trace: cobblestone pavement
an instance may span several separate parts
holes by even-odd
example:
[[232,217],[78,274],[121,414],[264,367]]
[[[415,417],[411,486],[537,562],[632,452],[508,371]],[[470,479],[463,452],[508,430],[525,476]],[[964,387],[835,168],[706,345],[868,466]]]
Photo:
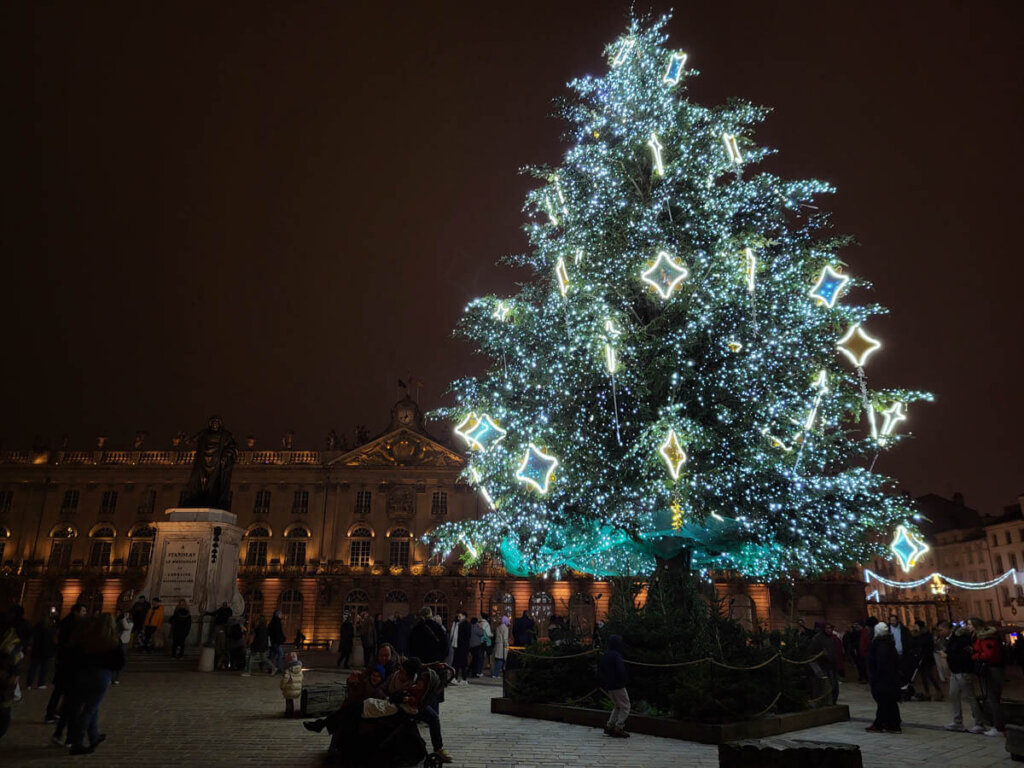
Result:
[[[329,737],[308,733],[297,720],[285,719],[277,678],[255,673],[251,678],[232,673],[198,673],[195,660],[139,659],[132,657],[119,686],[112,687],[101,708],[100,728],[109,736],[93,755],[73,758],[48,742],[54,727],[41,723],[49,691],[26,691],[24,702],[15,709],[11,730],[0,743],[0,765],[6,768],[62,766],[79,761],[111,768],[144,768],[260,765],[278,768],[308,768],[321,765]],[[589,766],[627,766],[631,768],[712,768],[718,765],[717,747],[636,734],[629,740],[609,739],[596,729],[490,714],[488,701],[501,690],[487,679],[448,689],[441,711],[446,746],[455,758],[454,765],[469,768],[583,768]],[[902,705],[903,735],[868,734],[864,730],[875,710],[864,685],[844,684],[840,702],[850,704],[852,721],[792,733],[788,737],[860,744],[867,768],[930,764],[956,768],[985,768],[1013,765],[1001,739],[947,732],[940,727],[950,720],[947,702],[913,702]],[[340,679],[327,653],[303,653],[309,684]]]

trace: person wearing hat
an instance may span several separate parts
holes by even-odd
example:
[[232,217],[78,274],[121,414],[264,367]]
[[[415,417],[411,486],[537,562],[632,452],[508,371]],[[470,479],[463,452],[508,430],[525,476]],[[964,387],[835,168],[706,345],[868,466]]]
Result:
[[872,724],[865,729],[870,732],[891,733],[902,733],[900,712],[898,703],[900,687],[900,659],[896,649],[895,641],[887,624],[880,622],[874,626],[874,637],[867,655],[867,671],[871,693],[877,704],[875,718]]
[[303,671],[301,662],[298,658],[296,653],[290,652],[284,657],[282,678],[280,684],[280,689],[285,701],[285,717],[290,718],[294,716],[294,703],[301,695],[303,679]]

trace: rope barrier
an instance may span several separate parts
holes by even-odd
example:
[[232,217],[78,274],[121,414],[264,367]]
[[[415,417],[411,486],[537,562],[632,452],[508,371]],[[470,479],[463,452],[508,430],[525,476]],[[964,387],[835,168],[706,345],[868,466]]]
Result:
[[[670,663],[650,663],[624,659],[624,663],[634,666],[654,668],[680,668],[705,663],[735,671],[748,671],[760,669],[780,658],[784,662],[795,665],[808,664],[820,658],[825,652],[821,651],[806,660],[795,660],[786,658],[779,652],[757,665],[744,667],[731,665],[719,661],[711,657],[707,657],[690,661]],[[599,653],[597,649],[574,654],[560,655],[555,656],[529,653],[508,649],[513,653],[529,658],[548,660],[559,660],[583,657]]]

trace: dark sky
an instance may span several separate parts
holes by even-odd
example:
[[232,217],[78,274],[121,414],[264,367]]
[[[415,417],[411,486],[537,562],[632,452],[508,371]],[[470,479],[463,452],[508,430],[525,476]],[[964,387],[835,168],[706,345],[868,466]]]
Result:
[[[120,448],[141,428],[150,431],[148,447],[164,446],[175,431],[198,429],[216,411],[239,437],[253,432],[265,448],[294,428],[297,446],[318,447],[328,429],[384,428],[399,376],[424,379],[423,406],[439,405],[448,380],[480,364],[450,332],[468,299],[485,292],[512,292],[517,275],[494,262],[525,247],[521,208],[528,182],[516,169],[530,163],[557,162],[564,151],[549,103],[573,76],[606,71],[601,48],[624,31],[627,3],[549,2],[513,3],[6,3],[1,11],[5,132],[0,219],[4,326],[0,389],[0,435],[6,448],[27,447],[36,436],[85,448],[101,430]],[[839,230],[856,235],[861,245],[843,252],[852,272],[871,280],[891,315],[868,325],[886,344],[867,369],[871,386],[927,387],[938,402],[914,407],[905,426],[916,435],[877,465],[915,493],[964,491],[968,503],[990,513],[1024,493],[1020,223],[1022,8],[1017,2],[731,2],[681,4],[671,25],[672,39],[702,74],[690,83],[693,98],[711,104],[735,95],[775,108],[757,139],[781,151],[770,167],[788,176],[816,176],[839,186],[829,205]]]

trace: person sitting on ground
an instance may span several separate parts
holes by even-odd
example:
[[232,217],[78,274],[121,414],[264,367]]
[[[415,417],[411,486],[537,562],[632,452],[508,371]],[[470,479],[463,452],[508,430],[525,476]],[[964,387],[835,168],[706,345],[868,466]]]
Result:
[[369,669],[376,665],[380,665],[384,667],[385,671],[385,679],[390,678],[400,667],[402,660],[392,644],[386,642],[381,644],[377,651],[375,661],[370,660],[367,667]]
[[285,700],[285,718],[294,717],[294,703],[301,695],[303,679],[303,671],[301,662],[298,658],[296,653],[292,652],[284,657],[284,669],[280,685],[281,693]]

